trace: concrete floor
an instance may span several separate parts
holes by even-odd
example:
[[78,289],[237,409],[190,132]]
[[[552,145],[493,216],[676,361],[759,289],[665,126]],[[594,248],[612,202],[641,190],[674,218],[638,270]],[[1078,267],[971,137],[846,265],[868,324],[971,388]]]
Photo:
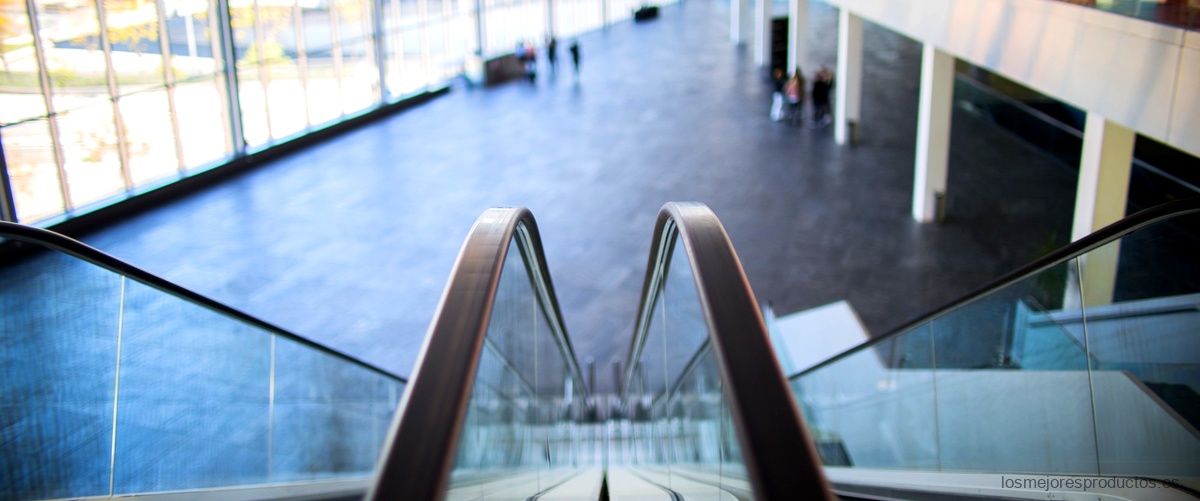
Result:
[[[627,23],[581,37],[583,76],[548,74],[534,86],[519,82],[488,90],[454,89],[450,94],[275,162],[223,184],[86,237],[86,241],[150,271],[294,331],[405,375],[410,371],[459,246],[475,217],[488,206],[530,206],[538,220],[565,318],[578,353],[605,363],[626,353],[656,214],[665,201],[690,200],[705,202],[723,219],[759,299],[785,314],[846,298],[873,334],[883,333],[1067,241],[1075,181],[1072,170],[960,107],[953,116],[947,222],[920,226],[909,215],[920,47],[912,41],[868,23],[861,144],[851,149],[834,145],[831,129],[791,127],[767,120],[771,89],[750,60],[749,50],[728,43],[728,14],[725,2],[692,0],[663,10],[660,20],[638,25]],[[837,14],[824,3],[811,8],[813,57],[833,65]]]

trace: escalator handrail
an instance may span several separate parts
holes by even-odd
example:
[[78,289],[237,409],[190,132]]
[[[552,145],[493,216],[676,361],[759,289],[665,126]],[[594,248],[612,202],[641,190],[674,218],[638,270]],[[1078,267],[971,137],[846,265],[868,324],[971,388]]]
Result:
[[60,252],[112,272],[135,280],[160,291],[270,333],[287,339],[312,349],[365,369],[395,381],[407,384],[407,379],[382,368],[304,337],[172,282],[135,266],[84,243],[56,232],[17,223],[0,221],[0,238],[23,242],[35,246]]
[[399,405],[376,471],[376,482],[366,499],[442,499],[446,493],[457,450],[459,436],[463,427],[503,268],[511,243],[516,242],[552,330],[579,390],[587,399],[588,391],[565,327],[548,270],[535,220],[527,208],[493,208],[486,211],[476,220],[462,246],[424,342],[405,393]]
[[1122,238],[1144,227],[1169,219],[1200,212],[1200,196],[1165,203],[1138,212],[1115,222],[1033,261],[967,294],[910,321],[886,333],[863,342],[808,368],[789,376],[788,380],[795,380],[878,343],[907,332],[987,295]]
[[761,312],[732,244],[716,215],[705,204],[672,202],[664,205],[657,220],[634,333],[627,359],[622,398],[629,390],[641,348],[645,342],[655,303],[661,290],[659,283],[664,279],[673,247],[678,241],[683,243],[709,333],[708,339],[718,365],[725,394],[742,449],[748,479],[757,499],[831,499],[830,488],[821,470],[821,462],[770,344]]

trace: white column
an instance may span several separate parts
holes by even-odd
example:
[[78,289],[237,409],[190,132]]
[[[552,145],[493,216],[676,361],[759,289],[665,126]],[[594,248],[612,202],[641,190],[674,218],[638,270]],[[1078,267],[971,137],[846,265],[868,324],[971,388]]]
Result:
[[546,0],[546,19],[547,33],[544,35],[553,36],[557,36],[557,11],[556,0]]
[[945,196],[948,168],[948,155],[950,139],[954,67],[954,57],[926,43],[923,48],[919,101],[912,215],[920,223],[934,222],[938,217],[937,199]]
[[753,28],[753,11],[752,0],[731,0],[730,13],[731,13],[730,26],[730,38],[733,43],[738,44],[746,43],[752,38]]
[[788,35],[788,66],[785,70],[790,74],[799,66],[806,72],[811,75],[814,69],[808,67],[808,41],[809,23],[808,0],[789,0]]
[[[1089,112],[1086,121],[1077,188],[1072,240],[1078,240],[1095,231],[1124,217],[1136,135],[1134,131],[1112,122],[1093,112]],[[1093,306],[1112,303],[1116,282],[1119,253],[1119,244],[1114,242],[1088,253],[1081,258],[1079,264],[1081,292],[1084,306]]]
[[484,7],[484,0],[475,0],[475,7],[476,14],[475,19],[475,28],[478,47],[477,48],[477,54],[480,58],[484,57],[487,52],[486,33],[486,11]]
[[764,67],[770,64],[771,40],[772,0],[756,0],[755,13],[755,62],[759,67]]
[[1135,135],[1134,131],[1112,122],[1093,112],[1088,112],[1086,121],[1077,188],[1074,221],[1072,231],[1072,242],[1124,217],[1131,167]]
[[837,144],[844,145],[854,141],[857,127],[860,120],[863,54],[863,20],[842,7],[839,14],[839,24],[837,58],[835,81],[834,137]]

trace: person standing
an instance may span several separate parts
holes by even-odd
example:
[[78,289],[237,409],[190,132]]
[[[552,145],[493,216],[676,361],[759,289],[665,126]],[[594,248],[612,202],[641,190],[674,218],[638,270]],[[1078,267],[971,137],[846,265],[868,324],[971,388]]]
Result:
[[535,44],[527,40],[523,46],[522,53],[527,77],[530,83],[534,83],[536,80],[537,65]]
[[556,37],[550,36],[546,46],[547,56],[547,60],[552,71],[557,72],[557,42]]
[[786,81],[784,70],[780,68],[774,68],[772,71],[772,78],[774,89],[772,96],[772,102],[769,114],[770,120],[777,122],[782,121],[784,117],[784,89]]
[[571,57],[575,73],[578,77],[580,71],[581,61],[581,50],[579,45],[578,40],[572,40],[569,50]]
[[813,110],[813,120],[816,125],[825,125],[827,119],[830,119],[830,103],[829,94],[834,84],[832,72],[826,67],[822,66],[815,77],[812,90]]
[[805,92],[806,85],[802,70],[798,66],[795,71],[787,81],[784,88],[784,92],[787,108],[786,118],[794,125],[802,121]]

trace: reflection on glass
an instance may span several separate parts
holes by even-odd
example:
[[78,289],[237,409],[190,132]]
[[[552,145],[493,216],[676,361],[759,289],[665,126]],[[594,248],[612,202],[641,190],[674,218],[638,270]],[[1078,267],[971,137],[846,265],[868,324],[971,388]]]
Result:
[[1200,388],[1200,339],[1194,335],[1200,325],[1200,274],[1194,258],[1200,254],[1200,217],[1189,214],[1147,226],[1108,244],[975,299],[906,332],[876,342],[792,380],[825,465],[953,471],[1045,473],[1134,476],[1172,479],[1193,488],[1200,483],[1200,419],[1195,404]]
[[625,469],[641,480],[679,493],[686,498],[717,499],[731,495],[742,499],[749,498],[751,494],[732,421],[722,388],[719,366],[708,342],[709,333],[687,256],[681,243],[676,241],[657,287],[643,346],[637,356],[624,401],[628,431],[615,438],[614,451],[610,456],[610,468]]
[[583,397],[559,337],[552,327],[540,293],[534,287],[525,257],[514,241],[510,246],[500,279],[463,430],[461,434],[447,499],[464,499],[478,496],[514,499],[524,499],[538,494],[576,475],[589,461],[577,454],[575,432]]

